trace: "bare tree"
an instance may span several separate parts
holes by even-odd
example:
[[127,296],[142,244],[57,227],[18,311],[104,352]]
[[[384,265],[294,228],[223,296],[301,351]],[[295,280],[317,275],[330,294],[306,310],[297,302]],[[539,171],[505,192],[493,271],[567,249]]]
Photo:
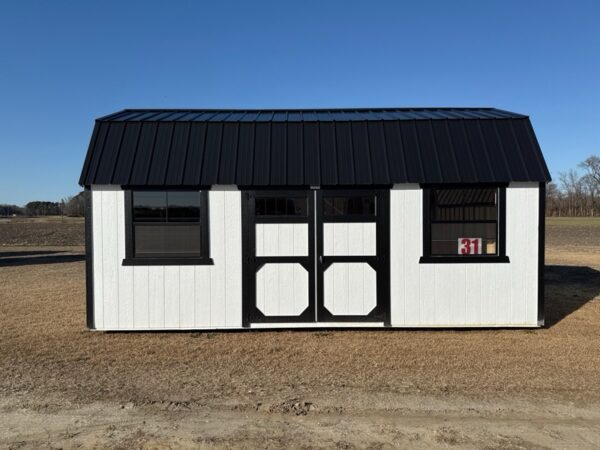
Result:
[[596,156],[589,156],[586,160],[579,164],[579,167],[583,169],[585,172],[581,179],[587,195],[587,207],[591,216],[595,216],[598,208],[598,198],[600,195],[600,158]]
[[553,216],[596,216],[600,215],[600,158],[597,156],[591,156],[577,166],[584,171],[582,175],[576,170],[571,170],[559,173],[559,186],[553,183],[548,184],[547,193],[546,214]]
[[61,203],[63,214],[67,215],[72,217],[77,216],[77,217],[84,216],[85,212],[85,203],[84,194],[85,193],[81,192],[75,196],[69,196],[63,199]]

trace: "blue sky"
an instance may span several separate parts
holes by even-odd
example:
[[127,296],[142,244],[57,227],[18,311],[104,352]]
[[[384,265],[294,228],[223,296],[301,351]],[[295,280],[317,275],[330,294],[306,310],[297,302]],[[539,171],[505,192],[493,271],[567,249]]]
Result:
[[194,107],[198,108],[293,107],[462,106],[493,106],[530,115],[553,177],[600,150],[600,2],[506,1],[373,2],[299,1],[250,2],[150,1],[4,1],[0,5],[0,203],[23,204],[31,200],[56,200],[79,191],[77,182],[95,118],[126,107]]

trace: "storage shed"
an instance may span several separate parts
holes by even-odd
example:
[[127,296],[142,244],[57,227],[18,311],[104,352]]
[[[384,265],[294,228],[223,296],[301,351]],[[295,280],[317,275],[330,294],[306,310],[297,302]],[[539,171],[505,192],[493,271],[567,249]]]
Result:
[[544,324],[544,186],[551,179],[528,116],[491,108],[397,108],[389,109],[267,110],[126,110],[97,119],[79,183],[89,192],[86,220],[87,268],[87,326],[98,330],[138,330],[347,327],[536,327]]

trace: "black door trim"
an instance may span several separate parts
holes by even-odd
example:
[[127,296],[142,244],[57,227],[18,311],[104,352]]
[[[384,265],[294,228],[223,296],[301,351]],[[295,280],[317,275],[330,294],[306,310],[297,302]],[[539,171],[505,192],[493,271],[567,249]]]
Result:
[[[243,284],[242,301],[242,325],[247,328],[252,323],[315,322],[315,306],[314,225],[314,204],[312,191],[308,190],[280,191],[266,190],[264,191],[242,191],[242,280]],[[309,305],[299,316],[266,316],[256,307],[256,273],[264,265],[268,263],[286,263],[288,262],[299,263],[307,270],[309,278]],[[256,240],[255,227],[256,223],[308,223],[308,256],[256,256]],[[264,216],[256,217],[255,212],[255,199],[262,197],[303,197],[307,197],[307,216]]]

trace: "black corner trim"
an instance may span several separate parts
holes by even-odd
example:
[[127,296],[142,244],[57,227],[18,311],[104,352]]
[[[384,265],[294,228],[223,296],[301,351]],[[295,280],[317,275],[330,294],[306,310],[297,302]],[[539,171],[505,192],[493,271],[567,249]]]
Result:
[[484,263],[511,263],[508,256],[435,256],[422,256],[419,261],[420,264],[456,264],[473,263],[477,264]]
[[92,192],[86,187],[85,192],[85,239],[86,261],[86,325],[88,329],[95,329],[94,310],[94,279],[93,256],[93,221]]
[[162,258],[127,258],[123,259],[122,264],[124,266],[154,266],[183,265],[214,265],[214,262],[212,258],[180,258],[172,257],[166,258],[160,257]]
[[539,205],[538,244],[538,318],[537,316],[539,326],[545,326],[545,288],[544,284],[545,264],[545,210],[546,188],[545,183],[540,183],[539,188]]

